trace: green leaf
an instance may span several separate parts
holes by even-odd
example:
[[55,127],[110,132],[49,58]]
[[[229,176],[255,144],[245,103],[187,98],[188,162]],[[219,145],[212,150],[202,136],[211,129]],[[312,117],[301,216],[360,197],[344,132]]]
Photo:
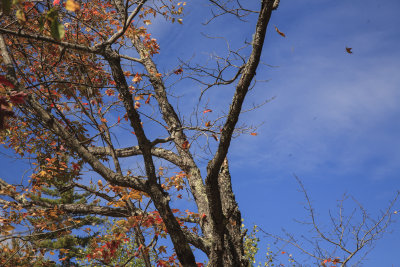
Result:
[[65,35],[65,31],[64,26],[63,24],[59,23],[58,19],[56,19],[51,22],[51,34],[54,39],[59,40],[63,39],[64,35]]
[[9,15],[11,10],[12,2],[12,0],[1,0],[1,9],[5,15]]

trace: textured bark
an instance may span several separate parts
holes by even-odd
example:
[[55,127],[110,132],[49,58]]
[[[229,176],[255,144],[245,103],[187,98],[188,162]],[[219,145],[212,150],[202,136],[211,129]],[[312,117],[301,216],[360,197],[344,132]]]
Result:
[[[221,136],[217,151],[207,167],[207,176],[205,182],[212,224],[212,231],[213,235],[212,242],[212,250],[210,256],[210,266],[232,266],[229,264],[241,264],[237,266],[245,266],[240,255],[243,248],[242,243],[237,240],[237,228],[228,227],[227,215],[223,210],[232,206],[235,202],[233,192],[230,196],[222,196],[224,193],[229,192],[230,178],[219,179],[222,165],[228,152],[233,132],[238,121],[244,100],[257,69],[260,59],[265,37],[266,31],[273,8],[274,1],[263,0],[254,36],[252,52],[245,66],[236,88],[235,92],[225,124],[222,130]],[[237,242],[241,248],[232,249],[232,245],[228,244]],[[226,188],[221,192],[220,187]],[[234,216],[239,217],[238,212]],[[225,264],[224,260],[230,261]],[[224,247],[226,243],[229,247]],[[228,228],[232,228],[229,232]]]
[[[231,266],[248,267],[248,260],[244,256],[243,235],[241,228],[241,215],[233,192],[227,157],[233,133],[239,118],[246,95],[253,80],[258,66],[271,13],[279,4],[279,0],[262,0],[253,41],[251,54],[243,68],[241,68],[232,83],[238,79],[230,108],[222,129],[217,150],[207,166],[206,177],[202,177],[199,167],[189,149],[183,146],[187,140],[181,119],[167,97],[166,87],[154,61],[139,35],[132,37],[132,42],[140,58],[136,59],[121,55],[114,49],[120,37],[124,35],[129,25],[135,17],[141,11],[146,0],[130,3],[136,7],[130,11],[127,9],[128,3],[120,0],[113,0],[122,26],[119,30],[108,39],[89,47],[78,44],[57,41],[52,38],[39,34],[33,34],[6,28],[0,28],[0,33],[30,40],[57,44],[62,47],[101,57],[107,62],[131,127],[134,130],[138,145],[119,149],[114,147],[109,129],[99,133],[106,143],[105,147],[87,147],[73,132],[67,131],[60,119],[32,96],[27,97],[25,112],[31,114],[46,128],[56,135],[74,153],[110,184],[129,188],[144,192],[149,196],[162,219],[173,244],[178,258],[182,266],[197,266],[190,244],[205,252],[209,258],[209,267]],[[188,231],[180,225],[170,206],[170,197],[162,187],[157,175],[153,158],[159,158],[167,161],[186,173],[190,189],[201,218],[194,223],[199,222],[201,229],[200,234]],[[127,59],[143,66],[156,98],[160,114],[167,126],[168,136],[164,139],[149,140],[141,124],[141,116],[137,110],[122,67],[121,59]],[[71,214],[90,214],[117,217],[129,217],[142,211],[127,203],[127,208],[115,208],[102,206],[79,204],[70,204],[58,205],[57,208]],[[143,161],[145,172],[145,177],[124,176],[118,159],[135,156]],[[0,48],[7,67],[7,76],[13,83],[18,91],[26,91],[19,84],[12,60],[2,37],[0,37]],[[25,208],[36,206],[51,209],[54,205],[37,201],[28,201],[22,196],[10,193],[11,198]],[[107,201],[114,200],[102,192],[97,192],[86,186],[72,183],[71,185],[79,188]],[[111,158],[114,163],[114,170],[102,162],[103,157]],[[175,148],[170,150],[156,146],[168,142],[173,142]],[[139,242],[146,244],[139,227],[136,231]],[[0,189],[11,186],[0,179]],[[146,262],[146,266],[150,266],[150,259],[142,252]],[[8,204],[7,200],[0,200],[0,204]],[[87,115],[93,122],[97,121],[88,114]]]

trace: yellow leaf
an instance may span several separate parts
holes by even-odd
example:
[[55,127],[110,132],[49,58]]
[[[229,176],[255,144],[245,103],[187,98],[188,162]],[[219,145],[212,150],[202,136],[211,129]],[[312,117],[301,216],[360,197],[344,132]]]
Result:
[[24,12],[20,9],[16,11],[16,16],[18,21],[21,22],[25,22],[26,20],[26,18]]
[[150,20],[145,20],[143,21],[145,25],[149,25],[152,24]]
[[100,187],[104,186],[103,185],[101,180],[97,180],[99,181],[97,182]]
[[80,7],[78,3],[73,0],[67,0],[65,7],[68,11],[75,12],[80,9]]
[[46,176],[47,174],[47,172],[43,170],[39,172],[39,176]]
[[179,24],[183,24],[183,20],[181,19],[179,19],[177,20]]

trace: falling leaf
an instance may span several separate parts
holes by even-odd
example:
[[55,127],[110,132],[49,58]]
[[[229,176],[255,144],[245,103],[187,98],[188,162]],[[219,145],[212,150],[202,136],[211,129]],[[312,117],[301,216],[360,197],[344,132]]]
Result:
[[255,136],[257,136],[257,133],[253,132],[251,133],[250,134],[250,135]]
[[65,8],[69,11],[74,12],[78,11],[80,8],[79,4],[73,0],[67,0],[66,5],[65,3]]
[[352,48],[346,47],[346,52],[350,54],[354,53],[352,51],[351,52]]
[[282,250],[281,254],[285,254],[287,252],[283,251]]
[[282,32],[275,26],[275,31],[276,29],[277,33],[283,37],[286,37],[286,35]]
[[213,112],[212,111],[211,109],[207,109],[203,111],[204,114],[209,112]]

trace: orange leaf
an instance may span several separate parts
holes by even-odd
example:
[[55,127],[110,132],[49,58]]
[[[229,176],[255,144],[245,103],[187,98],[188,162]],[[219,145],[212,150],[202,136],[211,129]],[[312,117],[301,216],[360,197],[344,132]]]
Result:
[[69,11],[74,12],[80,9],[80,7],[78,3],[73,0],[67,0],[66,5],[65,3],[65,8]]
[[287,252],[283,251],[282,250],[281,254],[285,254]]
[[137,72],[136,74],[132,81],[135,83],[140,82],[142,79],[141,74],[140,76]]
[[121,120],[119,115],[118,117],[118,119],[117,123],[120,123]]
[[251,133],[250,134],[250,135],[255,136],[257,136],[257,133],[253,132]]
[[213,112],[212,111],[211,109],[207,109],[203,111],[204,114],[209,112]]
[[210,127],[211,126],[211,122],[209,121],[205,123],[205,125],[206,127]]
[[134,108],[137,109],[141,106],[140,102],[136,101],[135,104]]
[[145,104],[149,104],[151,96],[153,95],[151,94],[149,94],[147,100],[146,98]]
[[350,54],[354,53],[352,51],[351,52],[352,48],[346,47],[346,52]]
[[283,37],[287,37],[286,36],[283,32],[279,31],[279,30],[275,25],[275,31],[276,29],[277,33]]

